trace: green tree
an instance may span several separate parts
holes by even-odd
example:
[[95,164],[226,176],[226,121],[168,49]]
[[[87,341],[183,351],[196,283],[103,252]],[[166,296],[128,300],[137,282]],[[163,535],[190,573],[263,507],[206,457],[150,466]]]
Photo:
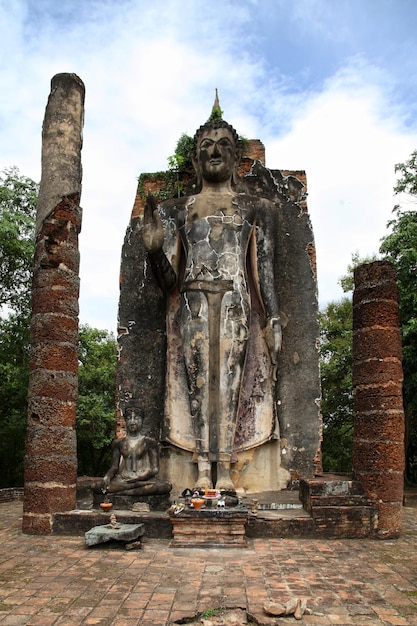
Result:
[[[320,362],[322,398],[323,432],[322,454],[324,470],[332,472],[350,472],[352,468],[353,426],[354,419],[352,381],[352,302],[351,297],[345,296],[339,301],[329,303],[319,315],[321,333]],[[353,273],[355,268],[362,264],[374,261],[376,256],[362,258],[355,252],[347,269],[347,273],[339,281],[345,294],[351,292],[354,287]]]
[[348,472],[352,469],[351,465],[353,438],[353,405],[352,382],[352,304],[350,298],[346,297],[337,302],[330,302],[320,314],[321,340],[320,359],[322,395],[323,438],[322,451],[324,472]]
[[[387,223],[390,233],[383,238],[380,251],[388,259],[393,263],[397,271],[398,282],[400,293],[400,318],[402,337],[403,363],[404,378],[403,389],[404,406],[406,421],[406,478],[413,483],[417,483],[417,213],[414,208],[403,209],[397,204],[393,210],[395,217]],[[401,174],[394,189],[395,193],[407,193],[411,202],[417,201],[417,151],[414,151],[407,162],[396,165],[395,170]]]
[[110,465],[111,458],[111,442],[114,436],[115,395],[116,342],[113,335],[105,330],[99,330],[82,324],[79,331],[79,397],[77,407],[77,421],[78,471],[79,475],[101,476],[105,473]]
[[29,323],[27,318],[20,318],[10,313],[7,318],[0,318],[0,487],[23,486],[23,471],[24,447],[27,413],[27,405],[29,346]]
[[38,188],[38,184],[29,178],[20,175],[18,168],[9,168],[0,173],[0,369],[0,487],[19,486],[23,484],[24,441],[26,426],[28,378],[29,344],[30,298],[33,252],[34,248],[34,229]]
[[5,169],[0,175],[0,306],[5,306],[19,315],[28,315],[30,310],[30,296],[32,265],[34,246],[34,228],[36,212],[36,207],[39,185],[29,178],[20,175],[16,167]]
[[177,143],[176,148],[174,155],[168,157],[168,165],[171,170],[175,170],[177,172],[181,172],[185,170],[192,170],[193,167],[191,158],[193,146],[193,138],[185,133],[183,133],[180,137]]
[[394,189],[395,194],[405,193],[413,198],[417,198],[417,149],[411,153],[409,160],[404,163],[399,163],[395,165],[395,172],[400,174]]
[[[34,234],[38,186],[33,180],[20,175],[18,168],[9,168],[0,173],[0,487],[23,486],[23,467],[27,409],[28,370],[29,362],[32,263],[34,250]],[[113,437],[115,402],[115,340],[109,332],[81,326],[80,330],[79,353],[79,403],[77,411],[77,428],[80,472],[102,475],[109,465],[110,443]]]

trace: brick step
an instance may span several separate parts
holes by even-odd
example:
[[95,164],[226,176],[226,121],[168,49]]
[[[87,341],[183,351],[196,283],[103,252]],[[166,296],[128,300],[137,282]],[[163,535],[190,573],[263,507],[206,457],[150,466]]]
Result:
[[324,506],[315,506],[311,512],[315,528],[317,534],[330,537],[357,538],[372,536],[375,529],[376,521],[376,509],[371,506],[352,506],[348,507]]
[[[244,545],[244,538],[281,537],[341,537],[374,537],[377,510],[369,504],[359,482],[351,479],[350,475],[327,474],[313,479],[299,479],[299,490],[265,492],[247,495],[245,505],[247,512],[244,535],[240,525],[238,534],[233,527],[224,541],[219,535],[217,546],[216,534],[199,532],[198,541],[200,545],[216,547],[229,543]],[[148,512],[144,511],[118,510],[114,507],[117,520],[122,523],[143,523],[145,527],[145,537],[171,539],[174,545],[180,539],[188,542],[195,528],[189,533],[187,528],[183,528],[181,533],[175,532],[174,525],[167,511],[152,510]],[[110,515],[96,509],[91,509],[89,505],[67,513],[55,513],[53,520],[53,534],[82,534],[94,526],[108,523]],[[254,513],[251,509],[256,501],[259,509]],[[204,514],[217,516],[216,510],[208,511]],[[197,515],[197,512],[190,511],[190,515]]]
[[364,495],[354,495],[349,494],[345,495],[317,496],[311,496],[310,501],[312,510],[318,506],[333,506],[340,507],[363,506],[369,506],[368,498]]
[[336,495],[334,496],[351,495],[363,495],[363,489],[359,481],[351,480],[339,480],[327,481],[312,480],[308,481],[309,496],[329,496]]
[[[225,547],[244,546],[245,538],[285,537],[324,538],[328,537],[347,538],[355,538],[372,537],[374,533],[375,510],[368,506],[357,507],[315,506],[310,516],[306,512],[295,509],[286,511],[259,511],[257,515],[248,514],[244,533],[241,525],[237,533],[233,532],[225,540],[220,534],[212,532],[212,527],[209,535],[199,532],[196,541],[202,547],[220,547],[223,542]],[[118,523],[143,523],[145,527],[145,538],[175,539],[171,545],[178,545],[180,539],[174,531],[172,520],[167,513],[157,511],[145,512],[115,511]],[[110,514],[96,511],[74,511],[54,514],[53,533],[57,535],[81,535],[94,526],[109,523]]]

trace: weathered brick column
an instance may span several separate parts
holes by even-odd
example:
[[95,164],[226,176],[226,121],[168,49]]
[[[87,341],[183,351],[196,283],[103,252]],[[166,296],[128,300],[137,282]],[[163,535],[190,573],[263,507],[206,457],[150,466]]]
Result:
[[81,228],[81,155],[85,89],[81,80],[75,74],[58,74],[51,80],[51,91],[46,108],[42,137],[42,176],[37,210],[35,251],[33,271],[30,368],[25,465],[25,483],[23,531],[32,534],[46,534],[52,531],[52,517],[55,512],[71,510],[75,507],[77,466],[75,423],[78,388],[77,374],[79,269],[78,235]]
[[386,261],[378,261],[357,267],[354,274],[355,286],[353,298],[353,383],[355,416],[354,431],[353,466],[355,478],[361,482],[368,496],[378,509],[378,522],[376,533],[379,538],[395,538],[400,534],[402,513],[404,458],[404,417],[402,395],[402,385],[401,338],[399,322],[399,295],[394,267]]

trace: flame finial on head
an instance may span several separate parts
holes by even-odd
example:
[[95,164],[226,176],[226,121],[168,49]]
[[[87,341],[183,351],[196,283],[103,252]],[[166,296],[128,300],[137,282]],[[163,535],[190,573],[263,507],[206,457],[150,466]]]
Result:
[[218,95],[218,90],[216,87],[215,92],[215,98],[211,113],[209,119],[210,120],[220,120],[222,119],[223,111],[221,110]]
[[220,105],[218,95],[218,90],[216,87],[215,92],[215,98],[214,103],[212,109],[212,113],[216,110],[220,109]]

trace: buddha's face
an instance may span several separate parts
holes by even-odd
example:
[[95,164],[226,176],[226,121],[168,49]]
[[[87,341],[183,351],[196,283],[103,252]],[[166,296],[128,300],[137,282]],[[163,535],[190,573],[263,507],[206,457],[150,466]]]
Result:
[[235,165],[236,159],[236,147],[234,138],[231,132],[227,129],[223,128],[217,129],[209,129],[203,132],[199,140],[197,147],[197,156],[198,162],[203,178],[210,182],[224,182],[231,179]]
[[141,428],[142,424],[142,417],[133,410],[129,410],[125,418],[126,429],[129,434],[135,434],[139,432]]

